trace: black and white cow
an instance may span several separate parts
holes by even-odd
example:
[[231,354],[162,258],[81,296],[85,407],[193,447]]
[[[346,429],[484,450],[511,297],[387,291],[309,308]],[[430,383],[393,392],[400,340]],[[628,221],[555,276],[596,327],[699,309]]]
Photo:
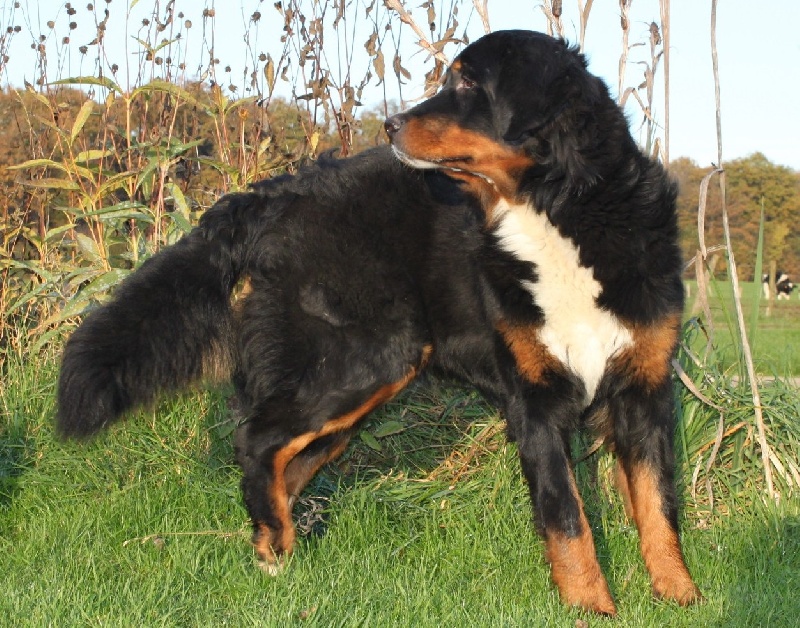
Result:
[[[795,287],[795,285],[790,279],[789,275],[779,269],[776,274],[776,279],[775,283],[776,289],[776,295],[778,299],[789,299]],[[762,279],[764,294],[765,298],[770,298],[769,274],[763,274]]]

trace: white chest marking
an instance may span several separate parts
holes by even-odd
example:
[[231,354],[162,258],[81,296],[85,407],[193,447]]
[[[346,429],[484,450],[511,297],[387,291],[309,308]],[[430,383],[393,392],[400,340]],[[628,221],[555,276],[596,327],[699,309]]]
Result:
[[587,394],[587,404],[592,400],[609,359],[632,342],[631,334],[612,313],[598,308],[596,299],[602,289],[590,269],[580,265],[578,249],[572,241],[561,236],[545,215],[526,205],[510,205],[502,201],[495,209],[494,215],[499,219],[497,234],[502,247],[519,259],[535,263],[538,280],[534,282],[525,281],[522,286],[530,292],[536,303],[544,311],[545,321],[539,332],[539,339],[556,358],[583,381]]

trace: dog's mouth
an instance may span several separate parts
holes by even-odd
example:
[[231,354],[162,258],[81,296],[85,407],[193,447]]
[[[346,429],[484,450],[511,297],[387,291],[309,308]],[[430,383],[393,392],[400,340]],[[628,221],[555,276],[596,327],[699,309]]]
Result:
[[424,159],[413,156],[405,152],[393,144],[392,147],[395,154],[401,161],[414,168],[421,169],[436,169],[458,173],[472,175],[488,180],[486,176],[481,173],[471,170],[466,166],[475,160],[472,156],[464,156],[448,157]]
[[468,163],[473,161],[473,157],[469,156],[459,156],[455,157],[434,159],[433,162],[445,166],[452,163]]

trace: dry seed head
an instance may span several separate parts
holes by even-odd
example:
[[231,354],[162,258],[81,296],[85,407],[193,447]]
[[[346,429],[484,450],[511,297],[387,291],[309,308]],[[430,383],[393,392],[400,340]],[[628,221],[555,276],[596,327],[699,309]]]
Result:
[[661,36],[659,30],[658,24],[655,22],[651,22],[650,29],[650,33],[651,39],[655,45],[661,45]]

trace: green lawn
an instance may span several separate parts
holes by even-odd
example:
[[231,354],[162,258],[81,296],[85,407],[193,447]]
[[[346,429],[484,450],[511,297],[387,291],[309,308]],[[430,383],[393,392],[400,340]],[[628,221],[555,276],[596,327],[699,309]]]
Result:
[[[742,306],[757,372],[765,375],[800,376],[800,300],[796,291],[789,300],[776,300],[770,303],[760,295],[758,302],[757,325],[753,334],[752,325],[756,303],[755,294],[761,295],[761,284],[743,283],[742,288],[743,295]],[[723,363],[730,366],[736,362],[739,351],[739,335],[730,282],[717,281],[713,284],[709,303],[712,314],[714,344]],[[701,311],[696,306],[697,288],[695,282],[686,282],[688,290],[687,305],[687,317]],[[698,337],[694,347],[698,348],[705,344],[705,338]]]
[[[528,497],[513,447],[505,443],[495,413],[473,394],[418,385],[375,417],[338,464],[328,466],[311,485],[297,512],[302,533],[293,560],[282,575],[270,578],[255,567],[230,444],[230,426],[220,395],[194,394],[166,402],[87,444],[61,443],[53,439],[51,422],[56,360],[44,357],[41,364],[5,364],[0,435],[0,570],[4,584],[0,604],[0,625],[205,626],[573,626],[580,617],[595,625],[607,622],[561,606],[542,559],[542,546],[533,531]],[[594,457],[578,469],[602,563],[619,606],[618,626],[789,626],[800,616],[800,499],[787,495],[777,508],[758,505],[759,499],[723,502],[711,518],[688,498],[683,521],[687,561],[708,602],[688,610],[653,600],[637,546],[637,536],[608,487],[602,457],[598,475]],[[681,470],[683,485],[691,471]]]

